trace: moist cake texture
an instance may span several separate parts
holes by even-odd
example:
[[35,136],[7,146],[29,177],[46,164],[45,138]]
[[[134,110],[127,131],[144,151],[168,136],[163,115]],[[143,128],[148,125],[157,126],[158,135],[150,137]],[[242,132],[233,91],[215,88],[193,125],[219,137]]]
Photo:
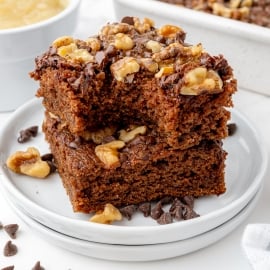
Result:
[[198,145],[184,150],[172,149],[162,143],[157,143],[156,136],[149,132],[145,135],[139,135],[134,139],[127,143],[119,152],[119,157],[120,165],[115,168],[107,169],[95,153],[96,144],[92,142],[74,142],[74,136],[56,119],[47,114],[43,126],[46,137],[51,146],[51,150],[56,160],[59,173],[63,180],[63,183],[71,199],[74,211],[87,212],[102,210],[105,204],[109,202],[117,207],[133,204],[138,204],[142,202],[146,202],[167,196],[176,197],[182,197],[188,195],[198,197],[206,195],[218,195],[225,192],[224,171],[226,154],[220,141],[203,141]]
[[36,59],[36,68],[31,74],[32,78],[39,81],[40,86],[36,95],[42,98],[46,116],[42,127],[49,143],[65,188],[70,197],[74,211],[93,212],[103,208],[106,203],[110,203],[117,207],[149,201],[168,196],[174,197],[191,195],[196,197],[224,193],[226,189],[224,175],[226,153],[222,148],[222,141],[228,134],[227,123],[231,115],[227,108],[233,106],[232,96],[237,86],[231,67],[222,55],[213,56],[206,52],[201,44],[191,45],[185,43],[185,33],[179,26],[167,25],[157,28],[150,19],[140,20],[134,17],[125,17],[122,22],[104,25],[97,35],[84,40],[78,40],[71,37],[58,38],[45,53]]

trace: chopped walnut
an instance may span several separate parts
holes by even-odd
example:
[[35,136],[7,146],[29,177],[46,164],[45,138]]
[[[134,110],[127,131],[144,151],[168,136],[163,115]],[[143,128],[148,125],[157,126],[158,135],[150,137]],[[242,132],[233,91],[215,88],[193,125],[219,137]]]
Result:
[[97,144],[101,144],[104,140],[105,138],[113,135],[116,130],[114,127],[106,127],[103,129],[101,129],[97,131],[86,131],[81,135],[84,139],[88,141],[91,140],[95,143]]
[[198,95],[205,92],[208,93],[217,93],[222,91],[223,83],[220,77],[216,72],[212,70],[208,70],[204,67],[198,67],[194,69],[185,74],[184,78],[185,84],[181,89],[181,94],[186,95]]
[[117,33],[114,38],[115,38],[114,42],[114,46],[118,49],[123,50],[129,50],[133,48],[134,44],[133,40],[127,35],[122,33]]
[[111,168],[115,168],[120,166],[119,156],[118,149],[124,148],[125,144],[123,141],[119,140],[115,140],[108,143],[99,145],[95,147],[95,153],[100,160],[104,163],[105,167],[106,168],[110,169]]
[[118,33],[126,33],[130,30],[131,26],[127,24],[123,23],[118,23],[120,24],[109,24],[105,26],[101,29],[100,34],[106,36],[114,35]]
[[124,81],[125,77],[129,74],[135,73],[139,71],[140,67],[140,66],[135,58],[131,57],[124,57],[124,58],[119,60],[111,65],[111,72],[113,73],[114,77],[117,81]]
[[166,25],[162,26],[158,31],[158,34],[163,36],[166,37],[171,38],[175,37],[177,33],[182,32],[183,32],[183,31],[180,27],[172,25]]
[[156,53],[153,54],[152,57],[153,60],[159,63],[164,61],[165,60],[172,59],[173,62],[174,60],[174,58],[180,53],[185,51],[185,47],[182,44],[178,43],[173,43],[168,46],[164,48],[162,48],[160,52]]
[[92,222],[104,224],[110,224],[115,221],[119,221],[122,219],[122,215],[118,209],[111,204],[109,203],[107,204],[106,204],[103,211],[100,211],[95,214],[90,220]]
[[139,18],[134,17],[133,20],[134,22],[134,26],[137,31],[142,34],[143,33],[144,33],[151,30],[151,29],[154,25],[154,21],[148,18],[144,18],[143,22],[140,21]]
[[140,134],[143,135],[146,133],[146,128],[147,130],[146,126],[138,126],[140,127],[136,127],[130,131],[122,130],[120,130],[120,133],[119,140],[121,140],[125,142],[128,142],[132,140],[138,135]]
[[57,54],[62,57],[67,59],[68,60],[77,62],[82,63],[94,62],[94,56],[89,53],[86,49],[79,49],[75,43],[71,43],[68,45],[62,46],[57,48]]
[[145,47],[146,45],[146,48],[150,50],[154,53],[156,53],[160,51],[162,47],[160,43],[156,41],[152,40],[150,40],[146,43]]
[[15,173],[19,173],[39,178],[44,178],[50,174],[50,167],[47,162],[42,160],[39,152],[36,148],[32,147],[28,147],[27,151],[18,151],[13,154],[8,158],[6,163],[8,168],[15,172]]
[[85,41],[90,47],[93,51],[99,51],[101,47],[101,45],[100,41],[96,38],[91,37],[85,40]]
[[52,45],[57,48],[64,46],[70,45],[70,44],[74,43],[74,39],[72,37],[68,36],[64,36],[60,37],[53,41]]
[[159,78],[163,76],[164,75],[168,75],[173,73],[174,72],[174,68],[171,64],[170,66],[166,66],[162,67],[161,68],[155,75],[156,78]]
[[138,59],[138,61],[141,65],[143,67],[149,71],[153,73],[156,73],[157,72],[159,67],[158,63],[157,63],[153,60],[150,58],[142,58]]
[[[250,6],[245,6],[239,5],[241,2],[241,0],[239,4],[235,1],[233,1],[229,2],[232,3],[231,7],[228,7],[220,3],[214,3],[212,4],[213,14],[221,16],[228,18],[233,18],[242,19],[246,18],[249,14],[250,10]],[[246,0],[247,5],[249,4],[248,0],[247,2]]]

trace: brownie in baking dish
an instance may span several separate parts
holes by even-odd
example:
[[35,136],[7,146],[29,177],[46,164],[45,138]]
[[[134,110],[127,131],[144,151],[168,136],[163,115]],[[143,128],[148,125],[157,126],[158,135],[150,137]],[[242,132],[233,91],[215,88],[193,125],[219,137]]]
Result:
[[[218,141],[203,140],[199,145],[184,150],[174,149],[163,143],[159,143],[156,137],[148,128],[144,134],[139,134],[134,138],[126,142],[122,148],[117,150],[118,162],[108,168],[99,158],[96,152],[97,146],[94,142],[82,140],[75,136],[63,125],[59,119],[46,111],[46,115],[43,125],[43,130],[57,164],[58,170],[75,212],[83,212],[88,213],[103,210],[106,203],[110,203],[117,207],[147,202],[168,196],[179,197],[190,195],[197,197],[208,195],[218,195],[225,192],[224,170],[226,153],[222,148],[222,143]],[[119,142],[116,138],[118,131],[113,134],[103,138],[102,146],[106,147],[111,142]]]
[[232,106],[231,96],[236,90],[236,81],[233,76],[232,69],[222,55],[212,56],[205,52],[201,44],[192,46],[185,43],[185,32],[177,26],[167,25],[155,29],[153,21],[146,19],[142,22],[137,18],[127,17],[120,23],[107,24],[100,31],[98,35],[84,40],[77,40],[70,37],[64,37],[55,41],[47,52],[36,59],[36,69],[30,75],[41,84],[36,96],[43,98],[43,104],[46,109],[61,119],[67,126],[71,133],[84,137],[89,133],[112,125],[120,129],[129,125],[145,125],[158,133],[158,137],[176,149],[185,149],[198,144],[203,140],[221,140],[227,136],[226,124],[231,115],[225,108]]

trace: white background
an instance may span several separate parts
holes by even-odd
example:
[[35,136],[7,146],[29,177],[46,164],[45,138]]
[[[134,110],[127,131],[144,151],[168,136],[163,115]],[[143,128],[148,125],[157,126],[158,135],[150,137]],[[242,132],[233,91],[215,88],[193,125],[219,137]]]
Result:
[[[214,269],[225,270],[241,269],[250,270],[251,268],[241,247],[241,239],[244,228],[249,223],[270,223],[269,200],[270,189],[269,176],[269,168],[265,178],[265,184],[263,192],[255,209],[248,219],[229,235],[218,242],[202,250],[183,256],[177,258],[160,261],[139,263],[127,262],[115,262],[95,259],[88,257],[77,255],[54,246],[38,236],[15,215],[6,202],[4,198],[0,197],[0,220],[3,224],[18,223],[20,227],[17,238],[14,242],[18,247],[18,254],[12,257],[4,257],[1,249],[9,238],[3,230],[0,231],[0,269],[9,265],[15,265],[15,269],[22,270],[31,269],[39,259],[46,270],[71,270],[97,269],[124,270],[142,269],[146,270],[151,269],[155,270],[166,269],[205,269],[210,270]],[[235,108],[240,111],[248,117],[262,135],[263,139],[262,141],[269,152],[270,146],[270,127],[269,123],[270,109],[270,98],[256,93],[239,90],[234,98]],[[96,33],[100,26],[107,22],[112,22],[114,19],[113,9],[110,0],[82,0],[81,13],[79,24],[75,36],[79,38],[84,38]],[[2,127],[4,122],[8,120],[10,113],[0,113],[0,122]]]

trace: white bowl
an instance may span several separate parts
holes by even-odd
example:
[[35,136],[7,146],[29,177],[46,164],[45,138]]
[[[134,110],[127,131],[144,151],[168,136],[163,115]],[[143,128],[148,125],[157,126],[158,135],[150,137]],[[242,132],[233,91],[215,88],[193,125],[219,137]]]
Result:
[[0,111],[10,111],[15,109],[29,99],[33,98],[38,87],[37,83],[29,77],[29,73],[34,69],[34,58],[46,50],[47,50],[52,41],[63,35],[70,35],[74,32],[76,25],[79,8],[80,0],[69,0],[68,6],[60,13],[46,20],[40,22],[25,26],[14,28],[0,30],[0,78],[1,82],[0,97]]
[[270,45],[270,29],[268,28],[217,16],[169,4],[154,0],[138,0],[134,1],[126,0],[114,0],[115,13],[118,20],[125,16],[149,17],[155,21],[157,26],[168,24],[173,24],[182,27],[187,34],[186,41],[193,44],[202,43],[204,48],[213,55],[223,54],[233,68],[240,87],[247,90],[250,90],[265,94],[270,95],[269,75],[270,61],[270,55],[269,51]]

